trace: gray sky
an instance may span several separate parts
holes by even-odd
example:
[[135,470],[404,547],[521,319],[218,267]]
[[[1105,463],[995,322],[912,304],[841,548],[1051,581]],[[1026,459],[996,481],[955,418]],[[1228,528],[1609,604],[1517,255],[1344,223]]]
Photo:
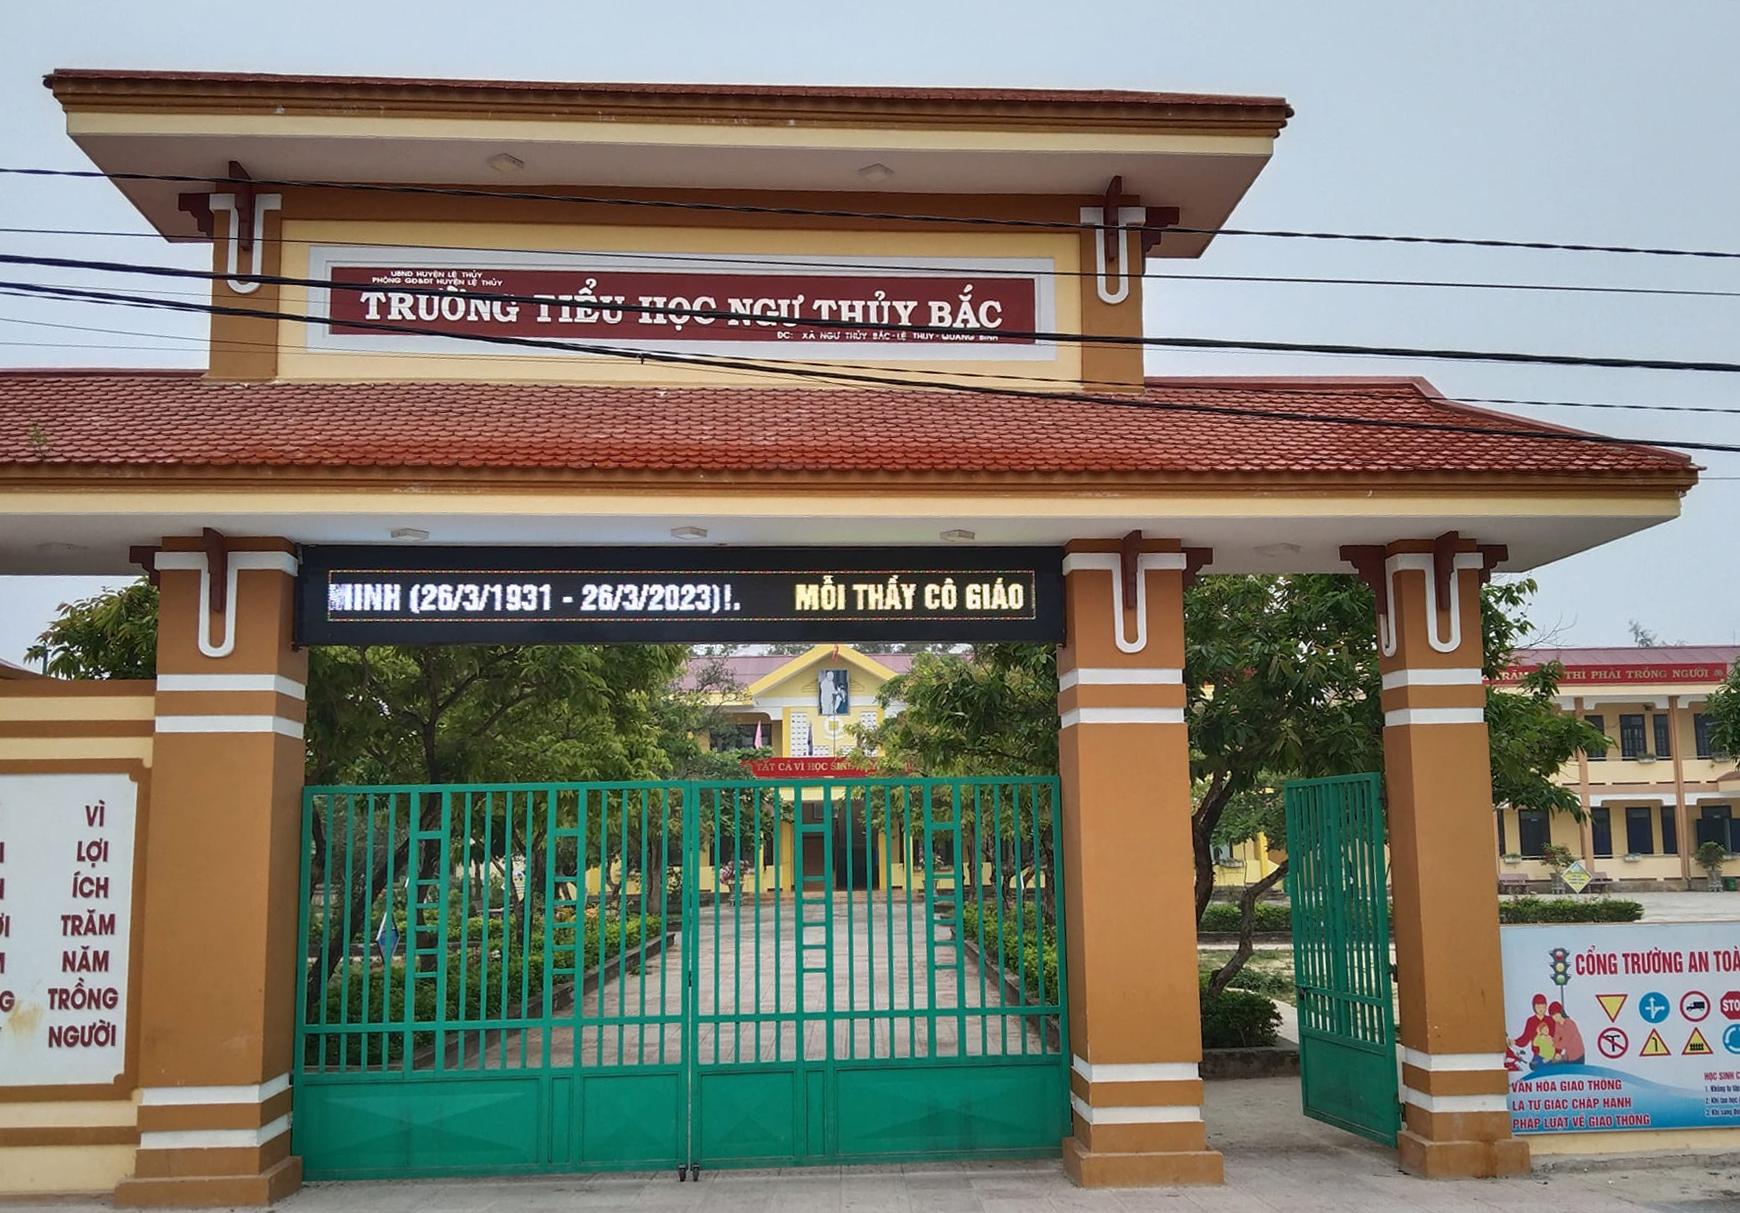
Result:
[[[1666,0],[1645,10],[1604,0],[1482,0],[1458,5],[1330,0],[1237,3],[880,0],[871,6],[670,0],[656,5],[299,0],[268,26],[250,9],[195,0],[63,0],[55,5],[10,5],[0,57],[0,165],[86,168],[39,77],[53,67],[159,68],[520,79],[1127,88],[1285,95],[1298,112],[1232,223],[1243,226],[1740,250],[1732,225],[1740,152],[1732,131],[1740,94],[1731,48],[1740,43],[1740,5],[1726,0]],[[1740,299],[1168,281],[1150,284],[1147,325],[1150,334],[1740,361]],[[1740,455],[1698,455],[1708,472],[1678,521],[1540,570],[1535,615],[1563,643],[1626,643],[1633,617],[1672,642],[1740,642],[1740,571],[1733,518],[1740,512]],[[1163,272],[1395,278],[1740,291],[1740,262],[1221,237],[1200,262],[1162,262]],[[1424,374],[1449,395],[1740,408],[1740,376],[1227,353],[1152,353],[1151,374]],[[203,365],[202,323],[196,318],[0,298],[0,365]],[[0,226],[144,232],[144,224],[106,183],[0,179]],[[1520,407],[1512,411],[1626,437],[1740,442],[1740,416]],[[0,578],[0,656],[15,659],[63,598],[94,591],[99,581]],[[0,234],[2,249],[202,266],[201,252],[140,239]],[[129,330],[138,336],[24,325],[20,320]]]

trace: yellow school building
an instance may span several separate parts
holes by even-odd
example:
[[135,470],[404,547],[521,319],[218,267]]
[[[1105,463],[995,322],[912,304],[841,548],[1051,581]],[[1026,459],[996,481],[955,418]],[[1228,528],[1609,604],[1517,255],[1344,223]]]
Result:
[[1595,888],[1703,888],[1705,874],[1692,857],[1701,843],[1715,840],[1730,854],[1740,851],[1740,774],[1736,758],[1712,747],[1704,704],[1740,659],[1740,646],[1676,646],[1520,649],[1508,680],[1553,661],[1564,667],[1555,705],[1601,730],[1611,743],[1605,753],[1582,753],[1557,773],[1556,782],[1577,792],[1583,818],[1503,806],[1496,811],[1499,886],[1509,891],[1541,890],[1551,883],[1553,872],[1541,859],[1546,845],[1563,846],[1595,876]]

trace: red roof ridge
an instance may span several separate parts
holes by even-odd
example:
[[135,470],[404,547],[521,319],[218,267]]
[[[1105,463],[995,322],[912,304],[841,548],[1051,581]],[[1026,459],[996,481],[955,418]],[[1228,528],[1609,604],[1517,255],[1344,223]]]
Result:
[[597,81],[537,81],[205,71],[58,68],[48,73],[42,82],[51,89],[60,81],[128,81],[173,83],[246,84],[411,89],[470,89],[509,92],[641,93],[655,95],[727,98],[866,99],[901,101],[1169,106],[1284,107],[1290,117],[1293,112],[1283,97],[1112,89],[1047,89],[953,86],[865,86]]
[[[1598,438],[1616,442],[1622,441],[1595,432],[1528,417],[1522,417],[1462,402],[1446,396],[1432,384],[1422,378],[1416,381],[1426,395],[1445,408],[1486,420],[1498,420],[1524,424],[1545,431],[1587,438]],[[1625,441],[1625,445],[1641,450],[1647,450],[1662,457],[1680,461],[1690,468],[1702,470],[1701,465],[1695,465],[1691,457],[1682,453],[1644,443]]]
[[106,367],[0,367],[0,377],[13,378],[82,378],[105,377],[125,378],[144,377],[204,377],[205,371],[201,368],[128,368]]

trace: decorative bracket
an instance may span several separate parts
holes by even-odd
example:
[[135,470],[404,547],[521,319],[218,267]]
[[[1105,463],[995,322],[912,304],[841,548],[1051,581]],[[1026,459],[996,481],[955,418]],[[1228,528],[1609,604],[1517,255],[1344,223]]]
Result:
[[139,565],[149,584],[155,588],[160,587],[161,574],[156,564],[156,558],[161,548],[157,546],[147,545],[133,545],[128,548],[128,562]]
[[1181,219],[1181,212],[1179,207],[1148,207],[1141,231],[1141,250],[1144,256],[1159,245],[1166,229],[1177,226]]
[[1201,570],[1214,561],[1214,549],[1207,547],[1186,547],[1182,550],[1186,561],[1183,576],[1183,587],[1186,591],[1195,583]]
[[1389,608],[1388,597],[1388,583],[1384,572],[1385,552],[1381,545],[1345,545],[1339,548],[1339,559],[1353,566],[1357,575],[1373,590],[1376,601],[1376,612],[1381,617],[1387,616]]
[[225,613],[228,603],[228,553],[225,537],[214,529],[207,527],[202,532],[210,588],[209,593],[208,611],[212,613]]
[[[1131,228],[1142,230],[1145,238],[1149,208],[1120,205],[1122,177],[1114,177],[1108,187],[1104,206],[1080,208],[1080,221],[1083,226],[1098,229],[1102,238],[1094,243],[1096,293],[1103,303],[1114,305],[1124,302],[1130,294],[1131,273],[1129,232]],[[1111,263],[1116,259],[1116,290],[1112,285]]]
[[1122,607],[1125,612],[1134,609],[1138,600],[1140,555],[1143,535],[1141,529],[1134,529],[1122,538],[1119,556],[1119,567],[1122,584]]
[[[229,215],[227,241],[227,271],[229,288],[236,294],[249,294],[259,289],[263,263],[265,214],[282,208],[282,195],[258,193],[246,169],[238,162],[230,161],[228,167],[229,179],[234,188],[231,192],[183,193],[178,198],[179,208],[193,217],[200,232],[209,238],[215,237],[215,212],[222,211]],[[247,272],[254,280],[238,279],[243,253],[250,254],[251,269]]]

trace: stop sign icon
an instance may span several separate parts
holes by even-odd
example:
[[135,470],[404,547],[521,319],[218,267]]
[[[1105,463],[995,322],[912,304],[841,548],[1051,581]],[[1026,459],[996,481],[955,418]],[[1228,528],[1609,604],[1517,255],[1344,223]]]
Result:
[[1740,991],[1730,990],[1722,995],[1719,1004],[1722,1014],[1727,1018],[1733,1020],[1740,1020]]

